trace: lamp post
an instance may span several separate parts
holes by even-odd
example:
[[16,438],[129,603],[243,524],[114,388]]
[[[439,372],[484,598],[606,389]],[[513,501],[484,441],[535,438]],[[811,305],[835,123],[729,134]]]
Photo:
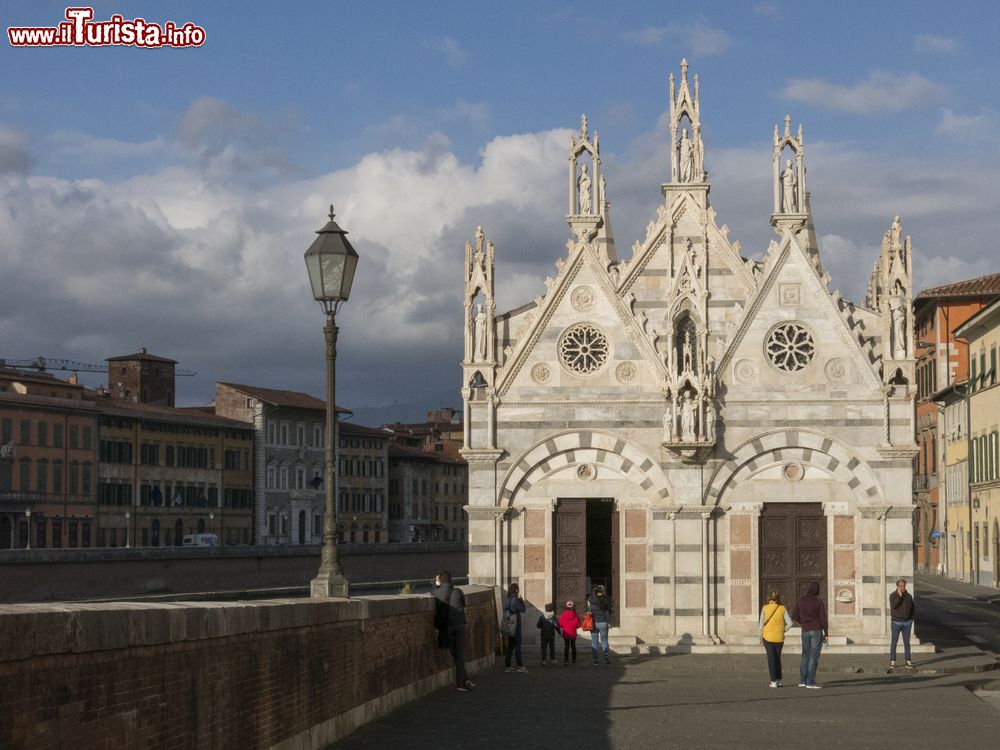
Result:
[[30,540],[31,534],[31,528],[30,524],[31,510],[29,509],[24,510],[27,520],[27,544],[26,549],[30,550],[31,548]]
[[214,535],[214,511],[210,511],[209,513],[210,527],[210,533]]
[[129,521],[130,517],[130,513],[127,509],[124,514],[125,522],[125,547],[130,549]]
[[328,223],[315,233],[319,234],[304,255],[314,299],[321,303],[326,317],[325,327],[327,387],[326,392],[325,459],[325,511],[321,560],[318,574],[311,582],[310,591],[312,597],[349,597],[349,584],[343,573],[336,546],[336,482],[335,447],[338,433],[336,421],[335,398],[335,369],[337,330],[335,317],[340,304],[348,300],[359,256],[346,238],[346,233],[334,220],[334,210],[331,204]]

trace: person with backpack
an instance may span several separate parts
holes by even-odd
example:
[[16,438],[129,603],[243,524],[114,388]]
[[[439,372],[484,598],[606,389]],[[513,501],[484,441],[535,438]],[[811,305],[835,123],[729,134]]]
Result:
[[556,633],[559,632],[559,624],[554,615],[554,603],[546,603],[544,613],[540,614],[537,622],[537,626],[540,630],[541,654],[541,665],[546,666],[547,662],[546,657],[548,654],[548,659],[553,665],[555,661],[554,641]]
[[774,688],[782,687],[782,675],[781,654],[784,643],[785,633],[792,625],[792,620],[787,610],[781,602],[779,591],[772,589],[768,593],[768,601],[761,609],[759,624],[760,643],[764,646],[767,658],[770,681],[769,687]]
[[435,588],[433,594],[436,600],[435,625],[444,626],[445,632],[443,638],[439,630],[438,644],[446,643],[454,660],[457,690],[465,692],[473,688],[475,684],[468,679],[465,662],[468,639],[468,628],[465,607],[465,596],[462,590],[452,585],[450,571],[442,571],[435,577]]
[[516,626],[513,634],[507,634],[507,642],[505,652],[505,672],[512,672],[516,670],[512,666],[512,655],[517,663],[516,671],[524,673],[528,671],[523,663],[522,644],[522,627],[521,614],[526,611],[526,606],[519,594],[519,587],[517,583],[511,583],[508,590],[508,595],[505,602],[504,611],[515,616]]

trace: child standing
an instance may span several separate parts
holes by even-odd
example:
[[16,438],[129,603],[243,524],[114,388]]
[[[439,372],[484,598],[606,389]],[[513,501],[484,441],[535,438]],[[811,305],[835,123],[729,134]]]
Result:
[[580,619],[575,611],[573,600],[566,601],[566,607],[559,619],[559,624],[562,636],[564,640],[564,666],[568,666],[569,662],[570,654],[572,654],[572,662],[576,663],[576,645],[577,631],[581,623]]
[[554,639],[559,626],[558,622],[555,620],[553,603],[546,603],[544,613],[540,615],[537,622],[537,626],[541,631],[540,635],[541,645],[541,663],[544,667],[547,663],[546,656],[548,652],[548,660],[555,664],[554,647]]

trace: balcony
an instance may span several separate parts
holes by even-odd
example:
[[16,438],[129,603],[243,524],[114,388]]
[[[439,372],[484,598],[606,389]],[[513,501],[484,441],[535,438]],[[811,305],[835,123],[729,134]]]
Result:
[[913,492],[926,492],[929,488],[929,481],[930,477],[926,475],[913,475],[912,488]]

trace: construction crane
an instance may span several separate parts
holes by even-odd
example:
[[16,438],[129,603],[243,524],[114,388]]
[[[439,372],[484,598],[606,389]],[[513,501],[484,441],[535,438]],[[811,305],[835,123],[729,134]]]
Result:
[[[0,358],[0,367],[6,367],[25,370],[35,370],[39,372],[54,370],[80,372],[96,372],[105,373],[109,371],[106,364],[102,365],[92,364],[62,359],[53,359],[40,356],[32,360],[4,359]],[[182,368],[175,368],[174,376],[195,376],[196,372]]]

